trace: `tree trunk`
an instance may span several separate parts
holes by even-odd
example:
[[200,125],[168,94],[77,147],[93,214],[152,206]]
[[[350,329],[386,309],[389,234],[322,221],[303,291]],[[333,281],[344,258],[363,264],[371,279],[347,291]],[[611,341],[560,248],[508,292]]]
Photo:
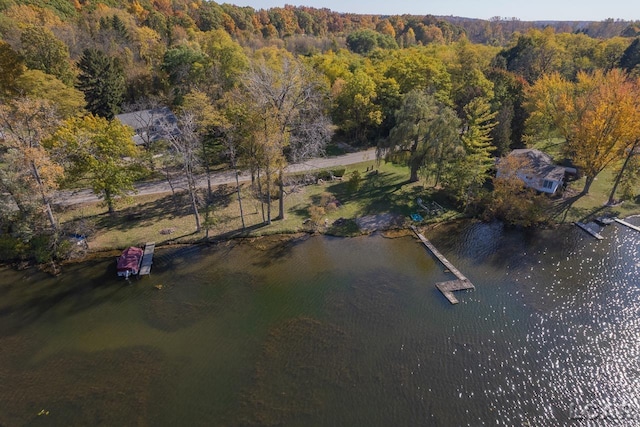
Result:
[[260,171],[258,168],[257,173],[258,193],[259,200],[260,200],[262,216],[263,223],[266,222],[265,212],[264,207],[263,199],[262,186],[260,176]]
[[282,168],[279,173],[279,214],[278,219],[283,220],[285,219],[284,194],[284,174]]
[[415,182],[419,181],[418,173],[420,165],[420,162],[413,158],[418,147],[419,142],[419,138],[416,137],[411,147],[410,152],[410,161],[409,159],[410,165],[410,182]]
[[584,195],[588,194],[591,186],[595,178],[596,177],[592,177],[588,176],[586,178],[585,185],[583,189],[581,194]]
[[42,195],[46,213],[49,220],[52,228],[54,231],[57,230],[57,224],[50,204],[46,199],[45,195],[44,194]]
[[236,167],[235,169],[235,173],[237,189],[237,194],[242,224],[242,228],[244,232],[246,227],[243,212],[243,208],[242,204],[241,191],[239,181],[239,172]]
[[618,174],[615,181],[607,203],[609,205],[614,205],[615,201],[614,197],[618,186],[630,160],[634,154],[634,152],[640,140],[636,140],[630,150],[619,173]]
[[266,175],[267,197],[267,224],[270,225],[272,224],[271,213],[271,175],[269,167],[267,165]]
[[208,184],[207,191],[208,191],[207,196],[207,201],[210,203],[212,200],[212,192],[211,179],[210,166],[206,148],[206,144],[203,138],[202,142],[203,162],[204,162],[206,177],[207,175],[207,186]]
[[52,229],[55,230],[57,229],[57,224],[50,204],[46,196],[44,189],[44,184],[43,184],[37,167],[33,161],[31,164],[32,172],[40,190],[41,196],[46,213],[51,225]]
[[115,210],[112,197],[110,191],[106,190],[104,191],[105,195],[105,201],[107,204],[108,209],[108,213],[111,215],[115,213]]
[[418,173],[419,167],[416,165],[411,165],[410,172],[410,182],[418,182],[419,180]]
[[196,231],[198,234],[201,230],[201,223],[197,203],[196,190],[194,181],[192,176],[188,178],[189,191],[191,200],[191,204],[196,224]]

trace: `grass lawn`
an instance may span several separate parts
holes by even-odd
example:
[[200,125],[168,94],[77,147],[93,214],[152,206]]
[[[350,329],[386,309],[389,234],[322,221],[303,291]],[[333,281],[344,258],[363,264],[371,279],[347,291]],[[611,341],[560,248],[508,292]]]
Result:
[[[312,224],[304,222],[311,217],[310,207],[325,204],[326,212],[320,219],[318,231],[338,235],[351,235],[360,233],[353,220],[361,216],[390,213],[406,216],[419,211],[415,201],[418,196],[426,202],[433,200],[446,207],[446,199],[443,194],[421,183],[408,183],[408,168],[382,162],[379,166],[373,161],[347,167],[344,179],[306,186],[288,187],[285,199],[286,219],[274,221],[268,227],[263,224],[262,207],[259,201],[252,197],[249,184],[242,184],[244,218],[248,231],[243,234],[237,195],[233,186],[221,186],[216,190],[210,215],[214,224],[210,230],[210,237],[251,236],[312,231]],[[158,244],[195,242],[205,237],[205,232],[195,233],[195,223],[186,194],[173,195],[169,193],[149,196],[134,196],[127,202],[123,202],[114,215],[108,215],[106,207],[99,203],[72,206],[59,214],[60,221],[70,232],[89,235],[89,246],[92,251],[119,249],[153,240]],[[357,169],[362,178],[360,188],[354,191],[348,183],[351,173]],[[426,221],[440,221],[460,216],[455,210],[451,209],[436,218],[427,218]],[[272,219],[278,215],[278,200],[272,200]],[[340,226],[331,226],[339,218],[344,218]],[[201,219],[205,220],[206,212],[201,208]],[[333,203],[339,207],[333,209],[335,205],[326,206],[327,202]],[[325,218],[330,227],[324,227]]]
[[632,215],[640,214],[640,197],[636,197],[635,200],[628,200],[620,205],[611,207],[605,206],[608,200],[615,176],[613,170],[607,169],[597,176],[592,185],[589,194],[580,197],[571,203],[571,194],[578,194],[584,186],[585,179],[583,178],[570,184],[568,198],[565,203],[564,211],[556,220],[563,222],[587,221],[599,216],[616,216],[622,218]]
[[[243,232],[236,192],[233,186],[217,187],[209,215],[211,219],[210,237],[255,236],[315,231],[342,236],[357,235],[360,231],[354,220],[364,216],[390,213],[401,216],[410,224],[409,214],[416,213],[426,216],[417,206],[416,198],[422,198],[426,204],[433,200],[446,208],[444,213],[434,217],[426,217],[424,223],[438,222],[463,217],[447,201],[446,195],[422,182],[408,183],[408,168],[386,163],[376,165],[375,160],[347,167],[343,180],[329,181],[321,184],[289,186],[285,198],[286,220],[273,220],[271,225],[264,225],[261,203],[252,196],[249,184],[242,184],[244,218],[247,231]],[[118,208],[116,214],[109,215],[105,207],[98,203],[74,206],[59,213],[60,221],[69,232],[89,235],[89,246],[92,251],[119,249],[153,240],[158,244],[201,242],[206,232],[195,233],[195,223],[186,194],[168,195],[135,196]],[[600,174],[594,182],[589,195],[577,197],[584,184],[584,179],[570,183],[564,198],[553,200],[552,220],[560,223],[590,220],[596,216],[611,215],[622,217],[640,213],[640,197],[616,207],[604,207],[613,183],[613,171],[607,170]],[[348,184],[352,173],[356,170],[361,174],[361,185],[355,190]],[[272,200],[272,219],[278,215],[278,200]],[[207,214],[202,208],[201,217],[204,223]],[[314,214],[316,223],[308,222]]]

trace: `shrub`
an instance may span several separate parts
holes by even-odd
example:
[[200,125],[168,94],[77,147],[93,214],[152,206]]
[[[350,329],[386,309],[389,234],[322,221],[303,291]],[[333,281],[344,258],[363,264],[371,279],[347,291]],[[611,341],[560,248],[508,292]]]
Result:
[[337,169],[333,169],[332,172],[335,177],[343,177],[346,172],[346,168],[335,168]]
[[309,208],[309,212],[310,216],[311,224],[314,229],[316,229],[324,223],[324,217],[327,213],[323,207],[314,205]]
[[359,190],[361,186],[362,182],[362,177],[359,171],[355,170],[350,174],[349,182],[348,180],[347,187],[348,191],[353,193]]

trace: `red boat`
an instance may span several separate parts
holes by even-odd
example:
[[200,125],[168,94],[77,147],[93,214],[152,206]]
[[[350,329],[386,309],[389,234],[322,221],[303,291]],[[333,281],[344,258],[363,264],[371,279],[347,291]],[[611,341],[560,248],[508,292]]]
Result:
[[143,250],[139,248],[135,247],[130,247],[122,252],[121,256],[117,258],[117,272],[118,276],[127,278],[132,275],[137,275],[139,272],[142,259],[143,255]]

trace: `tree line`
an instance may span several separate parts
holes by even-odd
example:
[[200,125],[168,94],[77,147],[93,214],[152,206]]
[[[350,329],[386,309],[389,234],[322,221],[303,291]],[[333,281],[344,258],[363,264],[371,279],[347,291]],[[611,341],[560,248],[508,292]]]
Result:
[[[503,44],[491,41],[481,45],[468,39],[465,27],[433,17],[341,15],[324,9],[286,7],[260,11],[212,2],[134,2],[123,4],[49,2],[45,4],[5,2],[0,26],[0,131],[0,176],[3,238],[8,246],[52,236],[46,243],[55,247],[58,225],[52,197],[60,187],[85,185],[101,196],[112,213],[119,199],[133,190],[135,181],[160,172],[170,181],[185,178],[196,229],[210,228],[208,205],[212,192],[210,183],[203,201],[196,187],[200,172],[210,178],[214,165],[250,170],[255,197],[263,203],[265,223],[284,216],[285,164],[321,154],[332,137],[358,147],[377,146],[380,157],[408,165],[410,180],[426,179],[445,190],[463,210],[492,205],[496,214],[526,225],[541,212],[526,211],[536,195],[507,181],[497,179],[493,193],[487,187],[496,158],[541,137],[562,136],[564,153],[587,177],[584,193],[603,168],[622,164],[612,191],[612,202],[619,184],[629,194],[639,170],[634,154],[638,138],[637,95],[640,47],[637,37],[593,38],[586,32],[558,32],[551,26],[512,33]],[[177,132],[166,132],[164,140],[135,147],[131,129],[114,119],[118,113],[168,105],[178,114]],[[278,200],[278,216],[272,215],[273,200]],[[517,213],[510,205],[523,206]]]

